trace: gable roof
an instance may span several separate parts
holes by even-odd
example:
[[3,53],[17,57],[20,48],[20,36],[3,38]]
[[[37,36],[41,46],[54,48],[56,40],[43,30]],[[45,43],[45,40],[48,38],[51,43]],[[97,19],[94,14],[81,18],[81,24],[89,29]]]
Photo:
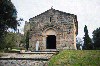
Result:
[[59,13],[69,16],[68,15],[76,16],[76,15],[69,13],[64,12],[62,11],[56,10],[51,7],[52,8],[44,12],[39,14],[40,15],[36,15],[36,16],[29,19],[30,20],[34,18],[39,17],[41,15],[46,13],[50,11],[56,12],[60,12]]

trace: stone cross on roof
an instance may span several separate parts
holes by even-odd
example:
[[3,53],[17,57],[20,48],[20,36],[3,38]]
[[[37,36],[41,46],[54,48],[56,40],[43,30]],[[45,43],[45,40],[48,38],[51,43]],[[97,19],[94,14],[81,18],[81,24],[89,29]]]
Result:
[[50,8],[53,9],[53,6]]

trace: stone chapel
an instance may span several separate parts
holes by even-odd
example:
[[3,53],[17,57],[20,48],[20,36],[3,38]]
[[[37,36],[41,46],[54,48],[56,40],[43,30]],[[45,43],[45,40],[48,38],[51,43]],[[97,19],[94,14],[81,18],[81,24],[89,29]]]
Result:
[[77,16],[73,14],[68,13],[53,9],[53,8],[50,9],[34,17],[29,19],[29,22],[25,22],[24,31],[25,35],[26,34],[28,30],[29,32],[29,49],[31,50],[35,50],[36,46],[36,42],[39,41],[39,50],[42,51],[56,49],[54,50],[71,49],[76,49],[76,37],[78,33],[78,25]]

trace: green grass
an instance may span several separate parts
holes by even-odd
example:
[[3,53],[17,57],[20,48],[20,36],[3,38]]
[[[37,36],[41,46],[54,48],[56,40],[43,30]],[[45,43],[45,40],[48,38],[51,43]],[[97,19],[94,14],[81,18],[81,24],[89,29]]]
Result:
[[0,51],[0,57],[4,55],[2,54],[5,52]]
[[48,63],[48,66],[100,66],[100,50],[63,50],[65,51],[61,51],[58,55],[53,56]]
[[26,48],[20,47],[15,47],[11,49],[14,50],[19,50],[24,49]]
[[1,54],[0,52],[0,57],[3,56],[2,52]]

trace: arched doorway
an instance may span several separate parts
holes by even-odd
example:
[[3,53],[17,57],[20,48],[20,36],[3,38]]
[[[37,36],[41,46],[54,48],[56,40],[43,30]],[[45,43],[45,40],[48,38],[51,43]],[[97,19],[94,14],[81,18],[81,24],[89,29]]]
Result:
[[48,35],[46,39],[46,49],[56,49],[56,36],[54,35]]
[[57,49],[56,41],[58,40],[56,40],[57,36],[56,38],[57,32],[54,28],[48,28],[44,30],[43,33],[43,37],[44,35],[43,40],[44,48],[47,49]]

